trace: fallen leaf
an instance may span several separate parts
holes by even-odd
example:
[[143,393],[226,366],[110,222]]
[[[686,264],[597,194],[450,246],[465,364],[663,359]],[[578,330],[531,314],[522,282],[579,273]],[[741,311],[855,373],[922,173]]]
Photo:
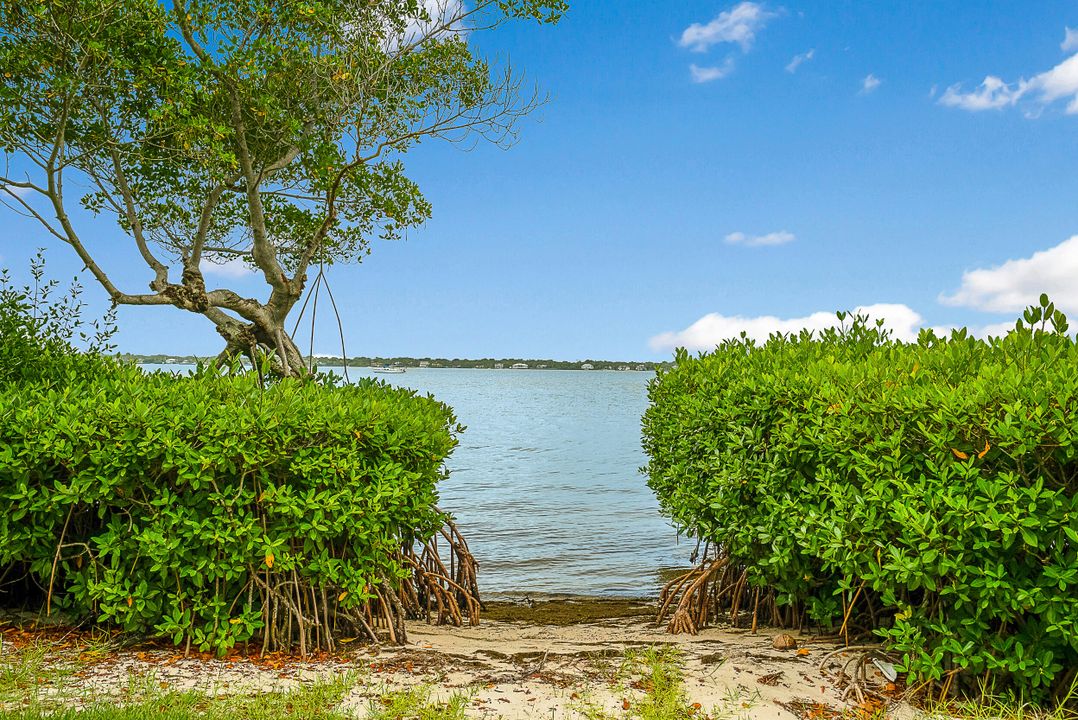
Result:
[[806,656],[810,654],[810,650],[806,648],[802,648],[797,650],[796,655],[801,656]]
[[977,454],[978,458],[984,458],[985,456],[991,448],[990,443],[986,440],[984,449]]
[[965,453],[955,448],[951,448],[951,452],[960,460],[966,460],[969,456]]
[[275,560],[274,556],[272,552],[267,552],[264,559],[265,564],[267,567],[272,569]]
[[629,710],[631,705],[628,699],[623,699],[622,704],[622,706],[623,710]]

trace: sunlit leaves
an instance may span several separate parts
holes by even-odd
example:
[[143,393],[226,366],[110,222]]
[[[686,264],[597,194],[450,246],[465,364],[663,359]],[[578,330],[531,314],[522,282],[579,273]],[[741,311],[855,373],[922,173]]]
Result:
[[[125,232],[132,232],[115,167],[118,162],[135,197],[137,219],[152,241],[182,257],[189,252],[211,191],[222,184],[242,200],[250,180],[240,175],[240,154],[251,153],[263,202],[274,205],[268,220],[281,266],[294,269],[316,244],[324,262],[362,258],[372,237],[394,238],[428,218],[432,210],[415,183],[405,178],[399,156],[425,138],[501,140],[511,133],[512,118],[530,108],[530,98],[517,96],[515,81],[475,55],[466,38],[472,27],[496,25],[511,17],[553,23],[566,10],[563,0],[481,0],[477,3],[319,0],[284,3],[253,0],[194,0],[172,3],[143,0],[40,0],[0,5],[0,144],[6,153],[22,153],[46,165],[61,138],[60,166],[94,178],[82,204],[95,212],[114,215]],[[206,252],[249,250],[252,211],[246,203],[226,200],[213,207]]]
[[1043,696],[1078,660],[1078,344],[1068,333],[1067,319],[1043,296],[1007,337],[982,341],[961,330],[944,337],[922,332],[916,344],[899,343],[859,319],[818,336],[775,336],[762,346],[747,340],[727,342],[713,352],[693,358],[682,350],[672,371],[660,372],[650,389],[651,405],[644,418],[644,443],[651,459],[646,470],[664,511],[689,533],[718,545],[750,569],[750,582],[777,591],[778,602],[796,602],[817,622],[839,625],[853,589],[865,584],[856,613],[904,658],[904,670],[924,679],[937,679],[958,668],[970,679],[991,675],[1032,695]]
[[[0,570],[16,564],[47,588],[61,534],[65,547],[59,556],[53,605],[79,616],[221,652],[256,635],[266,619],[255,579],[295,577],[341,602],[360,603],[371,597],[370,588],[406,574],[394,558],[403,543],[429,538],[441,525],[435,484],[445,477],[444,461],[456,445],[456,423],[450,409],[432,399],[374,382],[338,387],[292,379],[264,389],[253,375],[222,376],[208,369],[186,379],[103,361],[91,365],[66,356],[53,360],[53,370],[0,377]],[[13,337],[0,334],[0,358]]]

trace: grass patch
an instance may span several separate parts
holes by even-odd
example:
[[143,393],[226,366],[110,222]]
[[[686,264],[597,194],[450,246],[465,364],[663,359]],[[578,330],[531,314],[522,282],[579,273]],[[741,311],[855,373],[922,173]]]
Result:
[[55,688],[62,685],[64,678],[70,675],[72,670],[66,666],[49,662],[49,646],[43,642],[35,642],[16,650],[7,643],[0,645],[0,706],[16,703],[36,703],[45,688]]
[[1076,677],[1069,690],[1050,705],[1039,705],[1020,699],[1012,694],[998,695],[986,691],[977,699],[966,699],[937,704],[926,710],[920,720],[1078,720],[1078,677]]
[[685,691],[681,664],[682,656],[678,649],[671,647],[652,647],[641,650],[631,649],[626,652],[620,666],[615,674],[615,691],[624,695],[621,712],[611,712],[586,699],[579,702],[575,709],[587,720],[703,720],[699,705],[690,705]]
[[38,700],[27,707],[0,712],[1,720],[135,720],[281,720],[285,719],[336,720],[355,720],[353,716],[339,710],[340,703],[356,684],[356,674],[349,673],[286,692],[270,692],[252,695],[210,696],[196,691],[172,692],[161,691],[150,677],[134,678],[128,686],[123,703],[99,702],[80,708],[74,708],[67,704],[51,704]]
[[431,688],[425,685],[403,690],[391,691],[370,702],[367,720],[464,720],[465,710],[473,695],[471,692],[454,692],[446,702],[436,702],[431,700]]
[[668,648],[649,648],[642,651],[629,651],[626,656],[626,663],[632,673],[640,676],[633,681],[631,686],[644,690],[644,698],[630,705],[628,712],[630,717],[639,720],[687,720],[695,715],[698,709],[690,705],[684,690],[681,663],[682,657],[678,649]]

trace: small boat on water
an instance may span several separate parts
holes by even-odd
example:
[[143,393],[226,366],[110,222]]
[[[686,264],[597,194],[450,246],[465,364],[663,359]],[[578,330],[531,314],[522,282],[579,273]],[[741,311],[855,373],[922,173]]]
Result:
[[376,366],[372,367],[372,371],[376,373],[382,373],[397,374],[406,373],[405,367],[384,365],[382,366]]

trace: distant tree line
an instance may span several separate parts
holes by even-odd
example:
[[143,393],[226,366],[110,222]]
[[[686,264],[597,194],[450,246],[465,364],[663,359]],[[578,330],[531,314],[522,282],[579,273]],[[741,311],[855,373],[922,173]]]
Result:
[[[571,361],[547,359],[507,358],[490,358],[474,359],[448,358],[378,357],[356,356],[347,359],[348,367],[369,367],[394,366],[408,368],[430,367],[435,368],[511,369],[514,365],[527,364],[528,369],[653,371],[658,368],[669,366],[667,362],[594,360]],[[122,358],[136,363],[155,364],[187,364],[191,365],[214,360],[211,356],[153,354],[121,354]],[[341,357],[316,357],[316,365],[323,367],[342,367],[345,363]]]

